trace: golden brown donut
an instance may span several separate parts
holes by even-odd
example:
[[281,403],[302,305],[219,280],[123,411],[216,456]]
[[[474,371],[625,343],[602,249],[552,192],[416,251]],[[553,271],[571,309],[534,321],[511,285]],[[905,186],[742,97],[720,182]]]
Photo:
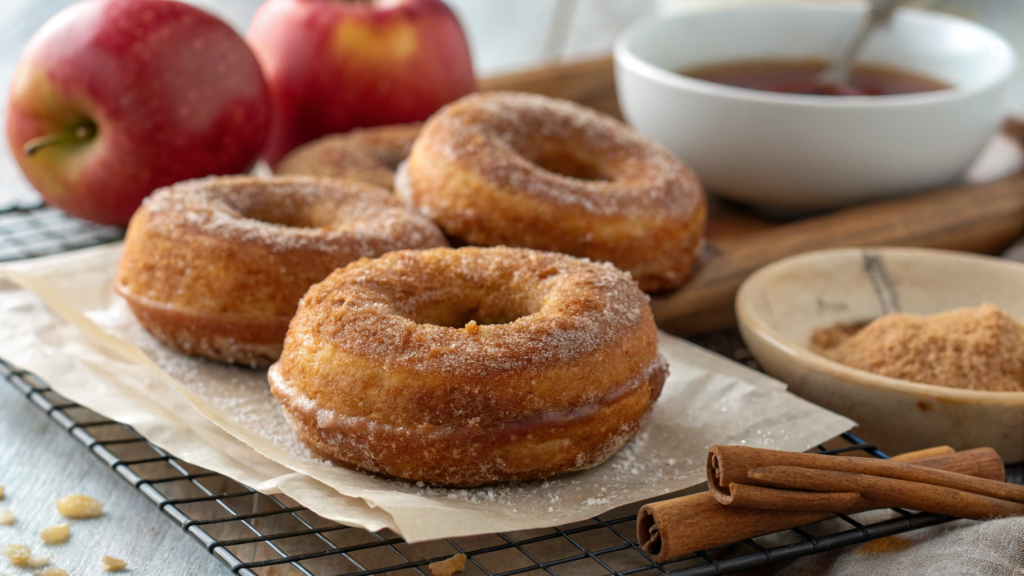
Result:
[[632,437],[659,395],[667,374],[667,364],[657,351],[657,333],[648,300],[629,275],[608,264],[527,249],[467,247],[395,252],[376,259],[362,259],[333,274],[306,293],[289,329],[281,359],[270,368],[269,382],[298,436],[314,450],[345,466],[393,477],[445,486],[466,487],[539,478],[596,466],[610,457]]
[[408,156],[414,141],[421,129],[422,122],[357,129],[346,133],[328,135],[300,146],[284,157],[277,166],[276,173],[284,175],[303,175],[355,179],[391,189],[397,165]]
[[271,364],[279,355],[288,324],[305,290],[338,268],[365,256],[377,256],[396,249],[447,246],[446,240],[436,226],[401,205],[387,190],[360,182],[302,177],[216,177],[180,183],[157,191],[145,201],[130,221],[116,280],[116,290],[125,298],[144,327],[164,343],[183,353],[231,363],[259,366]]
[[475,93],[448,105],[428,120],[396,179],[396,192],[431,218],[449,235],[474,245],[510,245],[556,251],[612,263],[631,273],[645,292],[674,289],[688,280],[695,262],[706,219],[706,199],[695,174],[663,148],[609,116],[574,103],[527,93]]

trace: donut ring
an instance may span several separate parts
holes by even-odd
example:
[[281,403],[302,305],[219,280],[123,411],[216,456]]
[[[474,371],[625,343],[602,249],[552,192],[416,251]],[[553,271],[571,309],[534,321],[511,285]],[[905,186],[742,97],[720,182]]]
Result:
[[126,300],[144,327],[160,340],[180,352],[224,362],[258,366],[271,364],[279,355],[288,324],[305,290],[337,269],[364,256],[377,256],[396,249],[447,246],[446,240],[433,223],[403,207],[387,190],[358,182],[297,177],[264,179],[248,177],[217,177],[180,183],[157,191],[146,200],[130,221],[114,287]]
[[608,459],[633,436],[659,395],[667,374],[667,364],[657,351],[657,333],[647,297],[629,276],[608,264],[600,264],[564,255],[526,249],[466,247],[397,252],[355,262],[312,287],[303,299],[289,329],[281,359],[268,371],[271,388],[298,436],[314,450],[344,466],[397,478],[446,486],[467,487],[540,478],[591,467]]
[[609,116],[568,101],[521,93],[481,93],[469,95],[447,106],[428,120],[396,179],[396,193],[433,219],[448,235],[475,245],[509,245],[556,251],[611,263],[631,273],[645,292],[674,289],[688,280],[696,260],[706,221],[706,199],[694,173],[664,149]]
[[352,130],[346,133],[329,135],[300,146],[284,157],[275,169],[276,173],[284,175],[304,175],[353,179],[392,189],[396,166],[408,156],[414,141],[421,129],[423,123],[410,123]]

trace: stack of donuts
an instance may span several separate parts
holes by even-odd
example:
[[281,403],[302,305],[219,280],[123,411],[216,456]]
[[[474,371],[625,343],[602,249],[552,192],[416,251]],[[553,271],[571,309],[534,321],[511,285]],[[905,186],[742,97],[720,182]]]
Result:
[[633,436],[657,399],[667,375],[667,364],[658,353],[656,328],[646,293],[675,289],[688,280],[698,255],[706,217],[705,197],[695,174],[668,152],[611,117],[573,103],[530,94],[494,92],[470,95],[444,107],[425,123],[358,130],[305,144],[281,160],[274,177],[218,177],[180,183],[153,193],[131,220],[115,285],[143,326],[162,342],[184,354],[255,367],[271,365],[268,382],[298,436],[317,453],[343,466],[397,478],[459,488],[540,478],[599,465]]

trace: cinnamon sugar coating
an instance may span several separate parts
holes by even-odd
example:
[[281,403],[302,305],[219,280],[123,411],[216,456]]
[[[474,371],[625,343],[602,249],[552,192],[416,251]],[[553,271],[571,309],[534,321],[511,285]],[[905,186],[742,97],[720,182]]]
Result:
[[663,148],[609,116],[575,103],[532,94],[492,92],[469,95],[445,107],[428,121],[395,180],[397,194],[432,218],[449,235],[474,245],[509,245],[556,251],[611,263],[631,273],[645,292],[673,289],[687,281],[696,260],[706,221],[706,199],[694,172]]
[[124,296],[143,325],[163,342],[185,354],[253,366],[267,365],[278,358],[288,323],[305,291],[336,269],[362,257],[377,256],[396,249],[444,247],[448,244],[436,226],[402,206],[387,190],[360,182],[304,177],[217,177],[183,182],[157,191],[144,202],[129,224],[115,288]]
[[539,478],[598,465],[612,455],[633,435],[659,395],[668,367],[657,351],[656,330],[648,299],[629,276],[610,265],[527,248],[469,248],[402,251],[353,263],[309,289],[290,326],[281,358],[270,370],[270,386],[300,438],[318,452],[347,467],[438,485],[466,487]]
[[1002,392],[1024,392],[1024,326],[993,304],[985,303],[978,307],[959,308],[927,316],[903,313],[889,313],[878,318],[861,328],[843,326],[815,331],[810,345],[815,352],[848,366],[886,376],[915,382],[956,388]]
[[275,169],[276,173],[284,175],[303,175],[353,179],[392,189],[396,166],[409,155],[414,140],[421,130],[422,122],[357,129],[341,134],[328,135],[298,147],[283,158]]

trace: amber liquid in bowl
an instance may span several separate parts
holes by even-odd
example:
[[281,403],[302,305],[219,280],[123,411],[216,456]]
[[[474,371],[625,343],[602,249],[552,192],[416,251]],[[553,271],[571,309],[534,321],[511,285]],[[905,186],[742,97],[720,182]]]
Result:
[[785,93],[843,96],[871,96],[905,94],[935,91],[951,88],[950,84],[913,72],[893,67],[878,65],[859,64],[854,66],[849,84],[832,84],[819,82],[816,77],[829,63],[822,59],[802,60],[763,60],[730,62],[680,70],[679,73],[689,77],[725,85],[758,90]]

